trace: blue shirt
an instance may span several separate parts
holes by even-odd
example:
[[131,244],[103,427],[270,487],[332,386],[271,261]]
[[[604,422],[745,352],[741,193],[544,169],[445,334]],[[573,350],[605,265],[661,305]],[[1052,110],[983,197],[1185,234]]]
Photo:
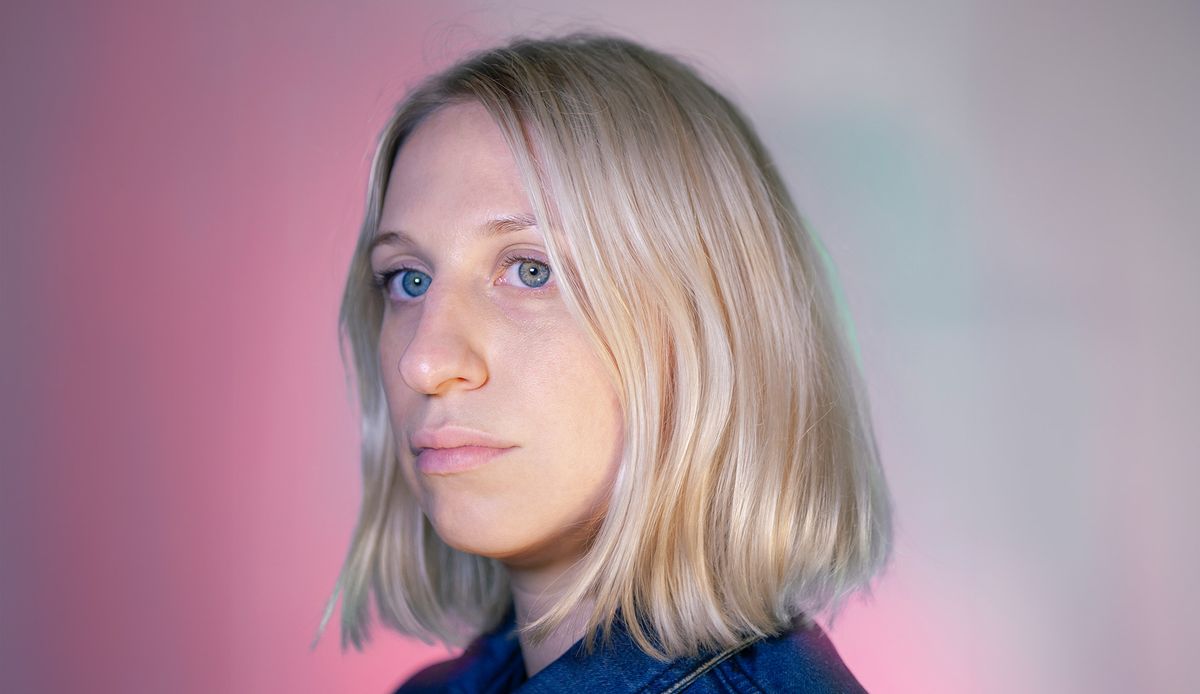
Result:
[[797,618],[789,630],[777,636],[750,640],[732,648],[713,651],[664,663],[642,652],[621,626],[621,619],[614,620],[612,639],[606,647],[597,638],[596,649],[589,656],[583,653],[582,639],[530,679],[527,675],[515,630],[515,612],[512,604],[500,626],[474,640],[460,657],[432,665],[409,678],[394,694],[501,694],[512,692],[539,694],[554,692],[621,694],[707,694],[719,692],[795,692],[811,694],[854,694],[866,692],[838,656],[836,649],[820,627]]

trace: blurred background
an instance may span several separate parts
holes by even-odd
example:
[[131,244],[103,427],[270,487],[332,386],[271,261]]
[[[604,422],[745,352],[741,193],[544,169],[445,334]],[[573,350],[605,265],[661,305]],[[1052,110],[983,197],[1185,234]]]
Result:
[[1190,2],[645,2],[310,1],[68,2],[4,2],[0,18],[0,692],[383,692],[446,652],[377,628],[366,653],[340,651],[336,617],[315,649],[309,648],[348,543],[360,494],[354,407],[337,352],[336,307],[363,206],[368,152],[391,107],[419,77],[514,33],[543,34],[582,28],[616,32],[688,59],[746,110],[775,156],[808,223],[830,250],[856,331],[882,453],[899,512],[896,559],[870,600],[853,602],[829,630],[846,662],[871,692],[1200,692],[1197,540],[1200,209],[1200,3]]

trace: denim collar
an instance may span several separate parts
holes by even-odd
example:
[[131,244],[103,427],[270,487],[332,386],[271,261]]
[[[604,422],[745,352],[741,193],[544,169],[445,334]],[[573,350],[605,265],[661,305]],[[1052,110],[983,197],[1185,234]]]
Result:
[[[754,637],[735,647],[662,662],[643,652],[629,634],[619,613],[613,622],[611,639],[605,644],[598,637],[591,654],[584,653],[583,639],[578,640],[562,655],[531,678],[527,676],[516,632],[515,609],[511,603],[499,627],[478,638],[467,651],[460,681],[466,691],[499,694],[506,692],[537,694],[568,691],[618,694],[676,692],[718,664],[759,639]],[[581,689],[581,683],[587,683],[586,689]]]
[[606,643],[597,638],[594,650],[586,655],[581,638],[562,655],[531,678],[527,675],[516,631],[515,609],[511,601],[500,625],[473,641],[459,658],[433,665],[417,674],[397,690],[397,694],[423,694],[433,692],[460,694],[546,694],[552,692],[579,694],[673,694],[702,679],[711,683],[740,681],[733,689],[759,691],[864,692],[820,627],[803,617],[797,617],[791,629],[775,636],[749,639],[732,647],[680,658],[664,663],[642,652],[629,634],[619,612],[613,621],[611,639]]

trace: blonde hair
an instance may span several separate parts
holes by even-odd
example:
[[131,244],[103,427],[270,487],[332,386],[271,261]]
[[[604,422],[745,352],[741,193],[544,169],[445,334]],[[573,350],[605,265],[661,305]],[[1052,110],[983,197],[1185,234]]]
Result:
[[368,601],[373,593],[382,622],[401,633],[457,645],[499,624],[510,599],[506,573],[498,561],[457,551],[439,540],[397,467],[379,366],[378,342],[384,300],[372,283],[367,250],[377,227],[393,158],[407,135],[431,112],[452,103],[481,103],[499,125],[520,167],[563,297],[610,372],[622,403],[626,439],[608,510],[560,600],[524,630],[537,642],[554,631],[583,600],[594,606],[587,623],[587,648],[598,630],[607,638],[618,610],[639,648],[664,660],[786,630],[792,617],[836,609],[849,594],[865,589],[887,561],[891,542],[891,506],[872,431],[865,392],[815,239],[806,231],[764,147],[741,112],[681,61],[617,37],[574,34],[551,40],[523,39],[477,54],[428,79],[407,96],[380,136],[370,176],[366,213],[344,292],[339,326],[351,345],[362,412],[363,501],[349,551],[317,633],[322,632],[340,592],[343,597],[342,648],[369,640]]

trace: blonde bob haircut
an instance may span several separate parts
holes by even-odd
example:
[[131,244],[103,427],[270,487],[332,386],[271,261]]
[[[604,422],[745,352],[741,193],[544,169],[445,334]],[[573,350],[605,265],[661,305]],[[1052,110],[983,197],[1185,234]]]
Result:
[[345,286],[339,327],[351,346],[362,419],[363,503],[347,556],[318,630],[318,638],[342,593],[342,648],[369,640],[368,602],[373,593],[382,622],[400,633],[458,646],[499,624],[511,599],[506,571],[497,560],[457,551],[440,540],[399,471],[380,372],[379,341],[384,298],[372,282],[368,250],[378,224],[393,159],[405,139],[429,114],[452,103],[478,102],[498,124],[518,164],[564,300],[613,378],[624,415],[625,446],[606,512],[556,605],[522,630],[536,642],[546,638],[584,600],[594,605],[586,626],[588,650],[599,631],[607,641],[619,613],[638,647],[658,659],[669,659],[784,631],[792,619],[836,609],[882,570],[891,550],[891,509],[858,370],[817,241],[807,232],[772,162],[747,120],[735,106],[679,60],[618,37],[574,34],[556,39],[521,39],[474,55],[424,81],[405,98],[382,132],[372,164],[365,217]]

